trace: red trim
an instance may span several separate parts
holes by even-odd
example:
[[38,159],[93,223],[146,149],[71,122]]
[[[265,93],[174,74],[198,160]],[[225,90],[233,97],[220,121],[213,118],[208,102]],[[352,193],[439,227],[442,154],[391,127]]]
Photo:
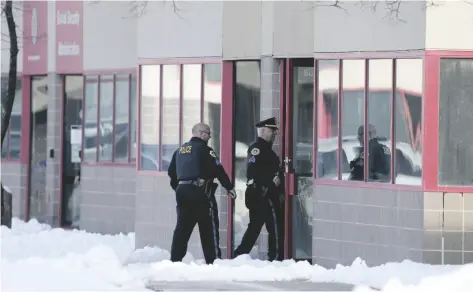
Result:
[[131,155],[133,139],[132,136],[132,87],[132,74],[129,74],[128,77],[128,128],[128,146],[127,144],[128,152],[128,163],[132,165],[132,153]]
[[[287,62],[285,58],[280,60],[279,69],[280,84],[279,88],[280,104],[279,119],[280,129],[285,129],[285,94],[285,84],[284,80],[285,72],[285,67]],[[284,160],[286,154],[285,151],[285,131],[279,131],[279,141],[280,149],[279,153],[282,160]],[[284,166],[284,161],[282,161],[282,162]]]
[[138,59],[138,64],[141,65],[166,65],[187,64],[199,64],[218,63],[222,62],[222,58],[164,58],[160,59]]
[[[221,118],[220,120],[221,124],[221,136],[220,143],[222,164],[230,178],[235,182],[234,176],[233,163],[234,139],[233,118],[234,120],[234,63],[231,61],[222,61],[222,95]],[[233,233],[234,203],[232,199],[228,197],[227,218],[227,258],[232,258],[233,242]]]
[[424,56],[426,54],[422,49],[417,51],[402,51],[380,52],[359,52],[337,53],[315,53],[313,58],[320,59],[341,59],[345,60],[358,59],[383,59],[400,58],[404,59],[409,58],[419,58]]
[[162,143],[163,121],[164,121],[162,113],[163,101],[163,66],[159,66],[159,73],[160,71],[159,78],[159,105],[157,110],[158,110],[159,117],[158,138],[158,171],[160,171],[162,167],[162,163],[163,149]]
[[313,154],[313,178],[317,177],[318,143],[318,121],[317,123],[319,106],[318,102],[319,98],[318,94],[319,90],[319,84],[318,80],[319,72],[318,60],[314,59],[314,76],[313,99],[313,106],[314,104],[313,113]]
[[25,193],[25,212],[24,217],[25,221],[29,221],[30,201],[30,197],[29,195],[31,190],[30,186],[31,174],[31,138],[32,134],[31,127],[31,105],[32,93],[31,88],[32,76],[23,76],[22,79],[23,84],[22,93],[22,105],[21,130],[22,134],[20,138],[21,140],[20,160],[22,164],[27,164],[27,181]]
[[438,133],[439,127],[438,122],[439,112],[439,74],[440,66],[438,57],[429,55],[425,57],[424,66],[424,103],[423,101],[424,116],[423,135],[424,145],[429,145],[429,147],[424,147],[422,160],[423,166],[423,180],[424,191],[436,191],[438,184]]
[[82,134],[81,141],[82,141],[81,148],[81,158],[80,156],[81,166],[84,162],[84,155],[85,127],[85,121],[87,116],[86,107],[86,100],[85,96],[86,88],[86,79],[84,75],[83,80],[83,87],[82,106],[82,119],[81,136]]
[[293,59],[286,59],[286,69],[285,76],[280,76],[280,82],[286,83],[285,93],[285,117],[286,119],[284,124],[285,136],[285,145],[284,145],[286,157],[291,160],[287,162],[286,171],[286,180],[284,212],[285,216],[285,234],[284,238],[285,244],[284,257],[287,259],[292,257],[292,246],[293,242],[292,233],[292,216],[293,218],[292,206],[293,194],[295,194],[294,185],[295,187],[294,179],[292,158],[293,160],[293,130],[292,132],[293,119]]
[[64,215],[63,212],[63,203],[64,199],[63,194],[63,184],[64,174],[63,176],[64,168],[64,134],[65,122],[64,118],[66,105],[65,98],[65,87],[66,79],[65,75],[60,75],[60,82],[61,86],[60,91],[60,112],[61,116],[60,119],[61,123],[60,130],[61,128],[60,139],[60,152],[59,150],[60,155],[59,160],[60,158],[59,164],[60,168],[59,175],[59,191],[58,222],[59,226],[63,226],[63,222],[62,220]]
[[[112,154],[111,161],[114,162],[115,160],[115,139],[116,119],[116,84],[117,78],[116,80],[116,75],[113,75],[112,78],[112,108],[113,106],[112,113],[112,150]],[[128,111],[129,113],[129,108]]]
[[136,146],[136,170],[139,174],[140,173],[141,163],[141,89],[142,85],[141,74],[141,66],[138,66],[137,69],[136,91],[137,97],[137,105],[136,109],[137,113],[137,122],[136,129],[137,133]]
[[84,76],[95,75],[112,75],[119,74],[130,74],[134,73],[136,69],[134,68],[125,68],[123,69],[112,69],[94,70],[84,71],[83,74]]
[[[368,120],[369,98],[369,58],[363,61],[365,61],[365,69],[364,76],[365,74],[364,93],[364,133],[364,165],[363,163],[364,169],[364,182],[367,182],[369,174],[368,168],[369,160],[368,156],[369,152],[365,150],[368,148],[368,129],[369,131],[368,125],[369,121]],[[341,140],[341,137],[339,137],[339,140]],[[340,169],[340,164],[339,166],[339,171]]]
[[395,157],[396,153],[395,149],[396,129],[395,120],[396,122],[396,98],[397,76],[397,64],[396,59],[392,59],[392,82],[391,105],[391,114],[390,121],[391,125],[390,129],[391,147],[390,175],[390,180],[392,184],[395,184],[396,174],[396,162]]
[[439,163],[439,142],[438,138],[439,128],[439,109],[440,87],[440,60],[443,58],[455,59],[456,58],[473,58],[473,50],[463,51],[443,51],[426,51],[424,62],[424,92],[423,113],[424,117],[423,132],[423,145],[429,145],[429,147],[423,147],[423,190],[431,192],[452,192],[469,193],[473,192],[473,186],[440,186],[438,181]]
[[100,150],[99,148],[100,144],[100,140],[101,132],[99,135],[100,125],[100,94],[101,80],[100,76],[96,76],[98,77],[97,88],[97,94],[96,98],[97,98],[96,102],[97,106],[96,111],[96,146],[95,144],[96,150],[96,155],[95,162],[98,162],[99,160],[99,156]]
[[125,162],[120,163],[108,161],[100,162],[101,163],[86,161],[88,162],[82,162],[81,165],[90,166],[107,166],[126,167],[135,167],[135,164],[129,164]]
[[203,123],[204,121],[204,116],[205,98],[205,64],[202,64],[201,67],[201,73],[200,96],[200,122]]
[[[337,111],[338,136],[337,157],[337,174],[338,180],[342,180],[342,173],[341,169],[342,161],[342,141],[341,137],[343,136],[342,122],[343,104],[343,89],[344,91],[343,84],[343,60],[339,60],[339,64],[338,68],[339,72],[338,88],[337,99],[338,106]],[[330,123],[327,126],[326,135],[327,137],[332,134],[328,131]],[[323,92],[322,94],[322,103],[323,101]]]
[[183,70],[183,66],[181,63],[179,66],[179,115],[179,130],[178,128],[179,134],[179,145],[182,145],[183,143],[184,138],[182,137],[183,131],[183,100],[184,102],[183,93],[183,86],[184,82],[183,78],[184,78]]

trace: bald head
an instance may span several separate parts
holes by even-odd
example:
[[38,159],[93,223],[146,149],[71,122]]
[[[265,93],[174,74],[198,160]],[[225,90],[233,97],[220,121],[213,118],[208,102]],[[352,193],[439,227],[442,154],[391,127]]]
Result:
[[193,137],[196,137],[201,139],[205,141],[207,141],[210,139],[211,135],[210,129],[209,125],[208,125],[204,123],[198,123],[194,125],[192,129],[192,133]]

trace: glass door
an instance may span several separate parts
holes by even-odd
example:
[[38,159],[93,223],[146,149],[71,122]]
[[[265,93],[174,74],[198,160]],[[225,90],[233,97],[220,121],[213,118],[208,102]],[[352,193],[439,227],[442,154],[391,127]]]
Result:
[[311,262],[312,256],[312,226],[313,206],[312,202],[313,182],[314,106],[314,59],[293,59],[286,62],[285,83],[285,105],[286,121],[284,132],[285,156],[284,160],[286,179],[286,231],[286,248],[287,256],[296,260],[306,260]]
[[83,96],[84,82],[82,76],[67,75],[69,76],[63,76],[64,87],[63,114],[63,146],[61,167],[62,179],[61,222],[61,226],[68,227],[79,227],[79,222],[80,216],[79,212],[80,206],[80,170],[82,138]]
[[36,218],[40,222],[47,222],[48,210],[48,198],[46,192],[46,174],[47,152],[47,125],[48,101],[47,78],[42,76],[33,76],[31,79],[31,135],[30,139],[31,151],[29,166],[30,175],[30,179],[28,203],[28,219]]

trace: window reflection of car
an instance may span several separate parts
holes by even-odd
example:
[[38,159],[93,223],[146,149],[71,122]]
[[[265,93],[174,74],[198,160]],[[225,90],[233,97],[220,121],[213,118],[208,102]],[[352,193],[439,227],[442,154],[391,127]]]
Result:
[[[396,145],[396,156],[395,154],[397,176],[408,181],[409,184],[418,184],[422,173],[422,158],[421,153],[415,152],[409,144],[404,142],[397,142]],[[319,139],[318,152],[318,160],[317,167],[318,177],[327,178],[336,178],[337,172],[337,153],[338,143],[337,138],[330,138],[326,139]],[[350,173],[349,164],[356,157],[359,152],[360,145],[355,136],[344,136],[342,143],[342,173],[343,179],[347,179]],[[391,141],[384,138],[378,138],[380,143],[391,149]]]

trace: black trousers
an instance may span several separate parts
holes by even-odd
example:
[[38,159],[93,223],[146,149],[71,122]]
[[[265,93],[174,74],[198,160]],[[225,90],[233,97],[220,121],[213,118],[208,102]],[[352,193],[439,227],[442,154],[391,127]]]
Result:
[[275,260],[284,260],[283,254],[284,246],[283,234],[284,230],[280,220],[281,216],[279,201],[267,198],[262,198],[258,203],[249,208],[249,222],[247,230],[245,232],[241,242],[234,253],[234,258],[242,254],[248,254],[254,246],[264,224],[268,232],[268,260],[272,261]]
[[192,185],[179,185],[176,190],[177,210],[177,222],[172,241],[171,252],[171,261],[176,262],[182,261],[187,251],[188,242],[195,226],[197,224],[199,228],[200,237],[206,264],[212,264],[218,255],[218,244],[217,239],[218,233],[218,229],[213,220],[213,211],[208,198],[200,187]]
[[219,229],[219,218],[218,207],[215,195],[212,195],[210,199],[210,201],[212,212],[212,220],[215,227],[216,233],[216,242],[217,258],[221,259],[222,258],[221,251],[219,244],[220,244]]

